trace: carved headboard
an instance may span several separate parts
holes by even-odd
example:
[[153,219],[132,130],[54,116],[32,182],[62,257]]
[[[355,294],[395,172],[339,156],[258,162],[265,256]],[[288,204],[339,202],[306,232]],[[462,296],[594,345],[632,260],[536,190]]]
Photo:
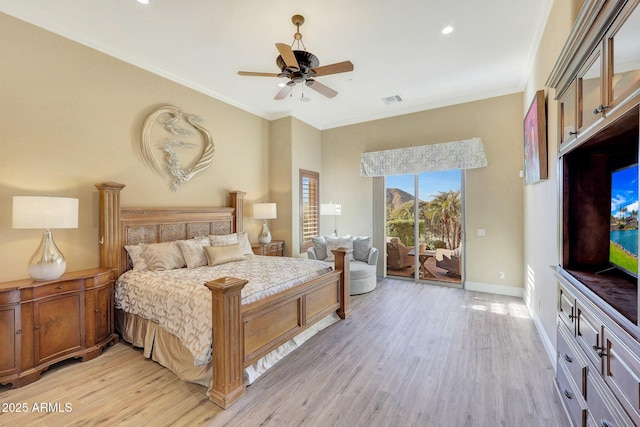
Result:
[[231,207],[148,208],[120,208],[120,192],[126,185],[112,182],[95,184],[99,191],[100,257],[100,267],[115,267],[117,277],[130,268],[125,246],[143,243],[158,243],[186,239],[201,236],[227,234],[242,231],[243,205],[244,192],[236,191],[231,193]]

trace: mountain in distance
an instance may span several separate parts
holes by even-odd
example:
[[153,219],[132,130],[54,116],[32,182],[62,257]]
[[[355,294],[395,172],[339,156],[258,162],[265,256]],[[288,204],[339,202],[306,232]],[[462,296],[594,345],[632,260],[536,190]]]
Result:
[[403,204],[414,200],[414,196],[400,189],[396,188],[387,188],[386,193],[386,201],[387,205],[391,208],[391,210],[395,209]]

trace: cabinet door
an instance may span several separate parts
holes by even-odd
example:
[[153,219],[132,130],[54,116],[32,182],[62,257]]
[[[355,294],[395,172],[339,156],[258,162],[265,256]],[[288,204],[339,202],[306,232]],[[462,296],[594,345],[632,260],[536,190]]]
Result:
[[44,364],[62,358],[66,355],[84,349],[84,292],[75,292],[69,294],[47,298],[34,302],[34,323],[35,361],[36,365]]
[[113,283],[111,283],[95,290],[95,299],[96,303],[95,308],[95,343],[97,344],[109,338],[113,331],[113,307]]
[[579,73],[577,82],[579,107],[578,110],[578,132],[582,131],[593,124],[604,116],[603,87],[603,61],[602,48],[598,47],[592,54],[589,59]]
[[574,81],[565,92],[560,99],[560,142],[561,146],[576,139],[577,133],[577,98],[576,83]]
[[622,404],[628,414],[633,420],[636,425],[640,424],[640,359],[638,355],[640,354],[640,349],[637,342],[630,340],[626,343],[617,336],[607,332],[606,339],[606,369],[604,378],[613,393]]
[[608,88],[610,92],[608,109],[614,108],[622,103],[636,90],[640,87],[640,6],[636,5],[634,10],[626,10],[622,12],[623,17],[612,27],[607,36],[609,56],[609,76]]
[[19,303],[14,305],[0,307],[0,382],[2,382],[2,378],[16,375],[20,370],[21,332],[20,328],[21,322],[20,307]]

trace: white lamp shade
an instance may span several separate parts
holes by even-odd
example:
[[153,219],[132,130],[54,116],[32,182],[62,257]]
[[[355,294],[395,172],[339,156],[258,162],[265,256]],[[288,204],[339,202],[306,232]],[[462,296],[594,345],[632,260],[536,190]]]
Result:
[[17,229],[45,229],[74,228],[78,228],[78,207],[79,201],[75,198],[53,197],[27,196],[13,196],[12,228]]
[[341,205],[339,204],[335,204],[332,202],[328,204],[321,204],[320,209],[320,215],[341,215]]
[[273,219],[277,218],[277,212],[276,203],[260,203],[256,204],[253,204],[252,209],[253,207],[253,219]]

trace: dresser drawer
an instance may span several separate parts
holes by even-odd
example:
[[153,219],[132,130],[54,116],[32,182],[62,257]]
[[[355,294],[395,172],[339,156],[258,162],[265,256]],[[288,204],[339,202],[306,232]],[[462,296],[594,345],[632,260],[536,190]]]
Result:
[[560,394],[565,407],[572,419],[573,425],[582,426],[586,424],[588,412],[586,403],[582,396],[571,379],[563,360],[559,358],[557,373],[557,382]]
[[604,371],[604,360],[600,356],[601,350],[603,350],[603,328],[602,323],[595,318],[590,312],[580,305],[577,305],[576,338],[577,342],[600,373]]
[[84,280],[70,280],[68,281],[64,281],[38,286],[33,289],[33,295],[34,299],[55,295],[68,292],[83,290],[84,288]]
[[604,379],[611,390],[637,425],[640,425],[640,360],[637,355],[640,350],[635,347],[633,351],[616,336],[607,332],[605,341],[606,343],[605,356],[606,362]]
[[12,290],[14,291],[0,292],[0,306],[3,305],[14,304],[20,302],[20,291],[18,290]]
[[597,374],[587,375],[586,400],[591,420],[593,425],[601,427],[615,427],[632,426],[633,422],[626,414],[620,405],[603,382],[602,378]]
[[579,390],[584,396],[586,391],[587,362],[579,356],[579,351],[575,343],[575,339],[568,334],[565,330],[565,328],[558,328],[557,342],[558,356],[561,361],[562,359],[569,374],[573,381],[577,386]]

